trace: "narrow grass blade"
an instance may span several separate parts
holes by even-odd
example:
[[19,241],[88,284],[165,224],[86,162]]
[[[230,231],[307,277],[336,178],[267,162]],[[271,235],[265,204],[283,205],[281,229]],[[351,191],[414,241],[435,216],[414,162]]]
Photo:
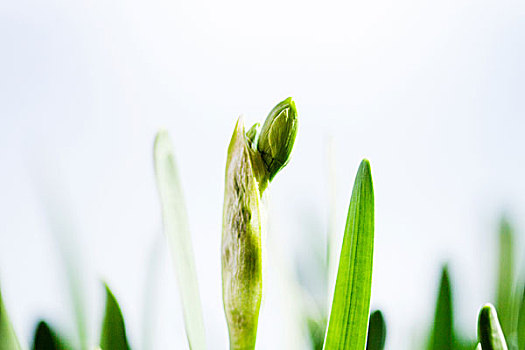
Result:
[[513,317],[512,307],[513,305],[513,291],[514,261],[513,243],[514,243],[513,231],[508,221],[503,217],[500,224],[499,241],[499,255],[498,260],[499,264],[498,269],[498,281],[496,295],[496,307],[498,311],[501,326],[504,334],[509,336],[512,331]]
[[32,350],[67,350],[72,349],[65,340],[61,339],[59,335],[53,330],[51,328],[45,321],[41,320],[36,327]]
[[525,349],[525,287],[523,290],[522,297],[519,308],[518,320],[517,327],[517,338],[518,348],[521,349]]
[[88,291],[86,283],[87,273],[78,234],[72,219],[74,216],[70,211],[70,207],[63,193],[46,190],[48,186],[40,186],[40,195],[47,219],[59,254],[61,259],[61,265],[65,274],[65,279],[67,289],[69,290],[70,306],[74,320],[76,335],[76,339],[73,340],[75,349],[86,350],[92,349],[92,342],[91,335],[89,331],[89,312]]
[[341,349],[360,350],[365,348],[366,343],[371,292],[374,238],[374,201],[373,186],[369,161],[365,159],[361,163],[356,177],[349,208],[333,299],[324,349]]
[[478,320],[478,341],[480,342],[482,350],[508,350],[495,308],[491,304],[487,304],[480,309]]
[[454,331],[453,310],[451,290],[451,285],[447,266],[443,266],[440,281],[439,292],[436,307],[432,331],[428,348],[430,350],[452,350],[454,347]]
[[107,285],[105,285],[106,295],[106,302],[105,313],[103,321],[100,343],[100,347],[105,350],[130,350],[129,345],[127,340],[124,319],[121,310],[115,297]]
[[187,215],[184,200],[170,140],[167,131],[160,131],[157,135],[154,147],[154,158],[157,183],[162,206],[164,230],[169,242],[171,254],[173,261],[179,288],[182,304],[187,338],[191,349],[196,350],[206,349],[204,326],[192,245],[191,240]]
[[326,322],[327,321],[313,318],[307,318],[306,322],[309,336],[311,344],[313,350],[319,350],[323,349],[323,346],[326,326]]
[[481,345],[479,345],[477,339],[473,340],[471,339],[464,339],[458,340],[457,335],[455,338],[454,350],[471,350],[476,349],[478,345],[480,350],[481,349]]
[[10,320],[5,306],[2,297],[0,290],[0,349],[19,350],[21,349],[21,347]]
[[35,332],[33,346],[33,350],[52,350],[59,349],[57,342],[53,333],[45,321],[40,321],[37,326]]
[[366,349],[369,350],[383,350],[385,346],[386,338],[386,324],[382,313],[380,310],[376,310],[370,315],[369,324],[368,335]]

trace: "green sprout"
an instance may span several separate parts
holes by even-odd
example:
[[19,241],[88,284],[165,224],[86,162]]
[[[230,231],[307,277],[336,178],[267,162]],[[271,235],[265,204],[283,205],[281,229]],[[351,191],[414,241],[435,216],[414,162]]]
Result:
[[258,135],[258,123],[246,132],[242,117],[238,119],[229,146],[225,174],[225,187],[222,234],[222,287],[224,308],[228,326],[231,349],[254,349],[256,340],[259,313],[262,294],[262,250],[261,241],[262,219],[260,203],[264,191],[272,179],[288,162],[297,131],[296,109],[292,99],[288,98],[279,104],[271,111]]
[[257,145],[257,149],[261,156],[266,166],[270,181],[288,163],[297,132],[297,112],[295,104],[290,97],[275,106],[270,113],[262,127]]
[[479,313],[478,324],[478,340],[481,345],[481,349],[486,350],[508,350],[507,345],[498,318],[496,310],[492,304],[486,304],[481,309]]

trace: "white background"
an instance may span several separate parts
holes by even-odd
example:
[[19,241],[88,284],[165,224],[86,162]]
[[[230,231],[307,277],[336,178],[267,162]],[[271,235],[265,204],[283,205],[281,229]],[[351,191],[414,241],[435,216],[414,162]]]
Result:
[[[93,343],[98,339],[103,300],[101,280],[107,281],[119,299],[127,321],[129,338],[136,349],[143,349],[145,322],[153,332],[155,349],[187,348],[176,286],[161,231],[161,220],[152,164],[152,143],[156,130],[166,126],[173,139],[189,213],[210,349],[227,349],[227,333],[221,303],[219,251],[225,153],[237,115],[244,114],[248,122],[262,121],[275,103],[293,95],[299,112],[300,128],[292,160],[271,186],[269,242],[279,247],[285,262],[307,261],[325,234],[329,209],[327,145],[332,141],[336,175],[337,231],[342,232],[353,179],[363,156],[371,160],[376,196],[376,237],[372,305],[383,309],[388,323],[388,349],[418,348],[431,322],[441,263],[450,263],[459,327],[474,336],[478,306],[493,298],[495,233],[501,213],[506,212],[519,233],[525,231],[525,144],[524,3],[518,0],[370,1],[204,1],[18,1],[0,2],[0,283],[13,323],[23,341],[29,343],[37,317],[44,317],[74,335],[70,304],[57,239],[80,264],[74,275],[83,283]],[[267,262],[266,295],[259,328],[258,349],[305,348],[294,334],[290,297],[281,281],[290,278],[275,260]],[[145,304],[147,283],[154,298]]]

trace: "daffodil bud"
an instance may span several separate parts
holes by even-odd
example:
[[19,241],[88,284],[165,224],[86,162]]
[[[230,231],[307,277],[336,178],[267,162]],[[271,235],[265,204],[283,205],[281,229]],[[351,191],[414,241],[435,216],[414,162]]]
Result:
[[247,140],[250,147],[254,149],[256,149],[257,136],[260,125],[259,123],[255,123],[246,133]]
[[288,98],[275,106],[270,113],[262,127],[257,144],[257,149],[263,160],[269,174],[269,181],[288,163],[293,146],[296,137],[298,124],[297,121],[297,113],[295,105],[292,98]]
[[230,344],[230,349],[255,349],[258,319],[262,293],[261,212],[260,205],[261,197],[269,182],[288,161],[297,131],[296,110],[293,102],[290,98],[275,106],[258,134],[259,124],[255,124],[245,133],[242,117],[237,122],[228,150],[225,177],[225,193],[224,198],[222,244],[222,283],[224,308],[228,325]]
[[225,190],[223,216],[222,251],[222,283],[224,308],[228,325],[230,342],[230,349],[253,349],[255,345],[259,312],[262,293],[261,232],[260,211],[260,194],[252,164],[252,150],[248,143],[248,139],[245,134],[242,118],[239,118],[228,149],[225,179]]

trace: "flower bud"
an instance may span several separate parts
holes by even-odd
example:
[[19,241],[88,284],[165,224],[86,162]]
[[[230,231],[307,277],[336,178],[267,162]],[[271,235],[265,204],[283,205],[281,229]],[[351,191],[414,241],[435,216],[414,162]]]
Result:
[[228,325],[230,341],[230,349],[253,349],[255,345],[259,312],[262,293],[261,232],[260,211],[259,207],[260,195],[258,186],[252,165],[251,149],[248,143],[249,138],[245,136],[243,121],[239,118],[229,146],[228,151],[225,179],[225,190],[223,216],[222,251],[222,283],[224,308]]
[[269,175],[270,182],[276,174],[288,163],[293,146],[296,137],[298,124],[297,121],[297,113],[295,105],[291,97],[276,105],[269,114],[264,123],[261,130],[257,145],[257,149],[263,160]]
[[296,111],[294,102],[290,98],[275,106],[258,134],[259,124],[255,124],[245,133],[243,119],[239,118],[229,145],[226,165],[222,236],[222,278],[223,300],[230,338],[230,349],[240,350],[241,349],[250,350],[255,348],[259,312],[262,294],[261,212],[260,205],[261,198],[269,182],[288,161],[297,131]]
[[250,147],[254,149],[256,149],[257,138],[258,134],[258,130],[260,129],[260,125],[259,123],[255,123],[246,133],[247,140]]

